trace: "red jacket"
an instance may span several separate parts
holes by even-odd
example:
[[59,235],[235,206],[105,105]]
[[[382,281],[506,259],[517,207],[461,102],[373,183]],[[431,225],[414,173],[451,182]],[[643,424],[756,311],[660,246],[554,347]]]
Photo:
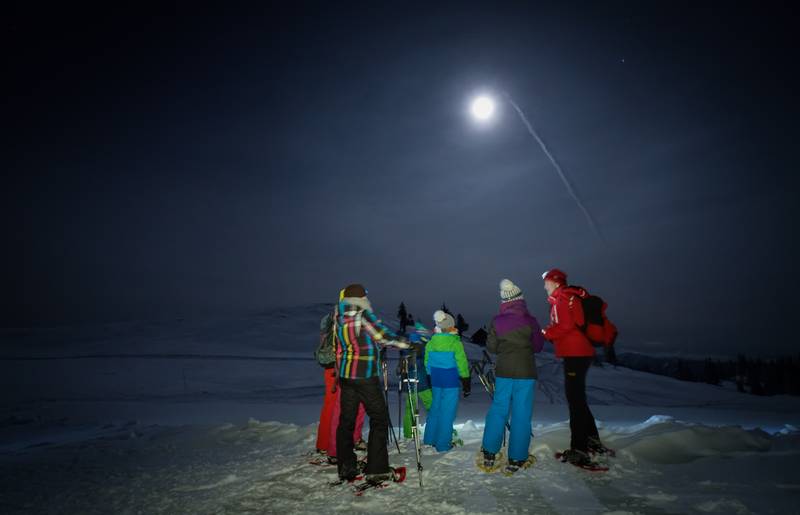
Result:
[[568,286],[561,286],[547,299],[551,305],[550,324],[544,331],[544,337],[554,343],[556,357],[583,357],[595,355],[595,351],[585,334],[577,327],[584,324],[584,318],[582,305],[580,299],[588,294],[583,288]]

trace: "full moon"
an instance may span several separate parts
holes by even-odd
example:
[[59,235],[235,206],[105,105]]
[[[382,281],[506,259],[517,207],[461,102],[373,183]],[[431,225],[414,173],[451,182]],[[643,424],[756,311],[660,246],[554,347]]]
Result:
[[487,96],[479,96],[472,101],[471,108],[471,112],[474,117],[479,120],[488,120],[493,115],[495,108],[494,100]]

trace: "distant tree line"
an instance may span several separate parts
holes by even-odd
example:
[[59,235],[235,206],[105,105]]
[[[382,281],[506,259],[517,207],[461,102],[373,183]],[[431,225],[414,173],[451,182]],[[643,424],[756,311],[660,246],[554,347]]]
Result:
[[769,396],[776,395],[800,395],[800,356],[786,356],[773,359],[750,358],[740,354],[736,360],[717,360],[709,358],[702,360],[694,360],[671,357],[667,358],[649,356],[633,353],[621,353],[616,360],[617,365],[640,371],[662,375],[685,381],[702,382],[718,386],[724,381],[731,381],[735,383],[738,391],[755,395]]
[[[397,316],[399,323],[400,333],[404,335],[407,334],[407,329],[415,325],[414,315],[408,312],[404,302],[399,305]],[[459,335],[462,336],[469,329],[469,325],[463,316],[459,313],[455,315],[449,310],[445,303],[442,303],[440,309],[446,313],[454,317]]]
[[746,392],[756,395],[800,395],[800,356],[786,356],[768,360],[747,358],[743,355],[738,355],[735,379],[737,388],[740,392]]

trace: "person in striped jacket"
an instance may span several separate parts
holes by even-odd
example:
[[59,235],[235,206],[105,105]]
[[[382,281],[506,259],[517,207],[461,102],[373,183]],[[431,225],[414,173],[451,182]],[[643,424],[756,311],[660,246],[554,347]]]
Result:
[[392,345],[402,348],[408,348],[408,344],[398,340],[398,336],[377,318],[367,297],[367,290],[361,284],[351,284],[342,291],[337,311],[336,324],[336,364],[340,390],[340,418],[336,436],[338,460],[337,464],[339,477],[345,480],[353,480],[358,473],[355,453],[353,447],[353,437],[359,405],[362,403],[371,422],[367,445],[367,463],[364,471],[367,481],[379,482],[390,478],[392,474],[388,461],[387,441],[388,433],[388,410],[379,381],[381,371],[380,352],[383,346]]

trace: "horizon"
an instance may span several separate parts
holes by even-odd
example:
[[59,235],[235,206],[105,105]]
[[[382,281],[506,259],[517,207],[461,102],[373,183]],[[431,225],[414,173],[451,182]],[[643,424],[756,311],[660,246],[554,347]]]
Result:
[[[269,317],[281,312],[294,311],[309,313],[311,308],[317,308],[321,314],[324,308],[331,308],[335,306],[335,302],[311,302],[313,303],[264,308],[257,308],[213,314],[188,314],[151,318],[125,319],[20,327],[0,327],[0,337],[6,338],[5,344],[14,344],[14,333],[66,330],[75,336],[80,336],[79,330],[104,327],[157,324],[161,326],[172,323],[183,324],[218,322],[243,321],[254,318]],[[750,358],[771,360],[786,357],[796,357],[799,353],[767,353],[750,350],[733,351],[729,354],[694,352],[677,344],[673,346],[668,343],[651,341],[627,342],[623,339],[615,344],[616,355],[634,354],[663,359],[673,358],[700,361],[708,359],[720,361],[735,361],[740,354]],[[471,342],[470,338],[476,331],[487,324],[476,325],[464,314],[452,309],[454,315],[462,314],[470,327],[462,336],[462,341],[476,347],[483,348],[483,346]],[[396,312],[400,303],[393,309],[376,308],[376,313],[391,326],[396,326],[398,322]],[[434,326],[433,320],[422,320],[414,312],[409,310],[416,320],[430,327]],[[308,334],[313,337],[318,329],[316,324],[308,324]],[[552,353],[553,349],[551,343],[546,343],[543,352]],[[309,338],[309,349],[313,348],[316,342]],[[64,350],[69,350],[69,341],[64,343]]]

